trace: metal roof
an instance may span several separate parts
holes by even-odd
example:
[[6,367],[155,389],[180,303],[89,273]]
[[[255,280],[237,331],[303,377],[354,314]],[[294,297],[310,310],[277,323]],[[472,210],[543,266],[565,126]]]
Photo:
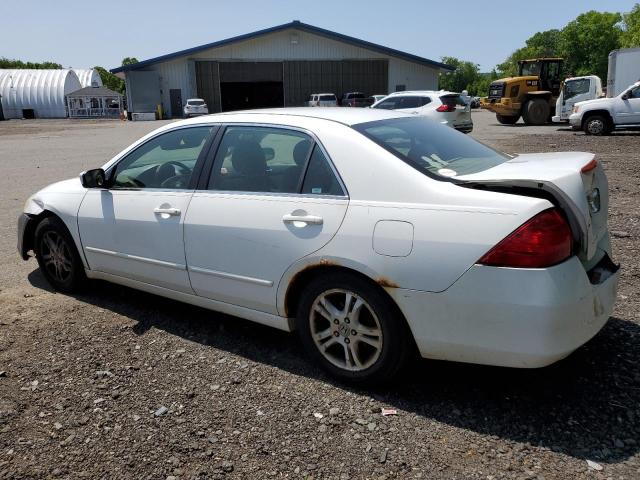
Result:
[[213,48],[220,47],[258,37],[264,35],[289,29],[294,29],[314,34],[366,49],[402,59],[410,62],[451,71],[456,69],[445,64],[411,54],[352,37],[294,20],[292,22],[210,43],[145,60],[140,62],[111,69],[111,73],[116,73],[139,69],[152,64]]
[[78,97],[80,96],[84,97],[88,97],[92,96],[97,97],[104,97],[123,96],[120,93],[109,89],[103,86],[99,86],[95,87],[92,86],[88,86],[75,91],[74,91],[66,96]]

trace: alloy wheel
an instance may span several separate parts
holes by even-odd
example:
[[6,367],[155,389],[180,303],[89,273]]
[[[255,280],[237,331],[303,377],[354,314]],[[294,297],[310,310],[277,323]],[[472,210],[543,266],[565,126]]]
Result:
[[71,253],[66,241],[60,234],[52,230],[48,230],[42,237],[40,252],[44,265],[50,275],[56,280],[60,282],[66,282],[72,274],[73,266]]
[[339,368],[351,371],[362,371],[372,366],[378,359],[382,353],[383,339],[381,324],[373,310],[365,300],[356,294],[344,289],[331,289],[320,294],[313,302],[310,314],[311,335],[316,346],[325,359]]

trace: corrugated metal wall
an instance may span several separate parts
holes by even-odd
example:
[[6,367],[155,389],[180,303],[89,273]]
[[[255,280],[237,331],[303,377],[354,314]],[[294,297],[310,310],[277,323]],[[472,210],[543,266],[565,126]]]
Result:
[[388,60],[343,60],[341,61],[284,61],[285,82],[284,86],[286,106],[301,106],[307,101],[310,94],[315,93],[334,93],[340,98],[344,92],[359,91],[369,95],[387,92],[388,84]]
[[219,76],[219,63],[214,61],[196,61],[195,68],[197,91],[197,97],[204,99],[209,108],[209,112],[221,112],[221,106],[220,85]]

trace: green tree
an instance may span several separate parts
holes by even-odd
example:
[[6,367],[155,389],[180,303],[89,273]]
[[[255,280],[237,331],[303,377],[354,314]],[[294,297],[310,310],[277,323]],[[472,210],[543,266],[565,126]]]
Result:
[[103,85],[112,90],[124,94],[125,92],[125,82],[121,79],[104,68],[99,66],[95,66],[94,68],[99,74],[101,78]]
[[439,88],[455,92],[460,92],[467,89],[471,95],[477,94],[472,90],[479,77],[479,66],[473,62],[460,60],[454,57],[442,57],[442,62],[455,68],[454,71],[439,75]]
[[501,76],[514,76],[518,74],[518,61],[532,58],[561,56],[561,30],[553,29],[536,33],[525,42],[525,46],[516,50],[502,63],[497,65],[497,69],[501,74]]
[[4,58],[6,57],[0,57],[0,68],[3,69],[59,69],[63,68],[62,65],[51,61],[46,61],[38,63],[30,62],[24,62],[19,60]]
[[122,61],[122,66],[131,65],[137,63],[139,63],[138,59],[135,57],[125,57]]
[[620,46],[623,48],[629,48],[640,47],[640,4],[636,3],[631,11],[622,15],[623,19],[623,30],[620,36]]
[[561,51],[566,60],[565,68],[568,73],[574,75],[584,75],[593,74],[597,75],[606,82],[608,66],[608,53],[620,47],[620,39],[622,32],[620,25],[622,18],[620,13],[590,11],[580,15],[564,27],[561,33]]

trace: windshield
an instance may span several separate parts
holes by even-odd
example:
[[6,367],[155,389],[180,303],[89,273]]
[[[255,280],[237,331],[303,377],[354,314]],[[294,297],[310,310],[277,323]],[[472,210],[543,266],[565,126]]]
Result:
[[510,157],[491,148],[461,133],[450,127],[441,125],[429,119],[416,117],[417,118],[395,118],[353,125],[353,128],[413,167],[423,173],[437,179],[443,179],[480,172],[506,162]]
[[540,68],[541,64],[538,62],[523,62],[521,65],[521,71],[520,76],[539,76],[540,72]]
[[573,97],[579,94],[588,93],[590,90],[591,82],[590,84],[590,79],[585,79],[569,80],[565,83],[564,92],[564,96],[565,100]]

